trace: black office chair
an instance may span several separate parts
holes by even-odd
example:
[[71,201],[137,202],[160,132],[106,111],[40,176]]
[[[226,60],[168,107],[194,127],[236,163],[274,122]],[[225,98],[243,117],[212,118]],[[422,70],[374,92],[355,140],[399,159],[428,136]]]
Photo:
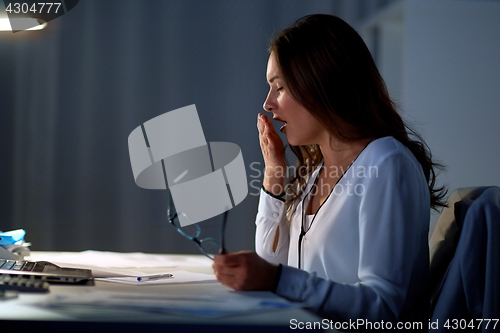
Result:
[[[448,201],[448,207],[444,209],[437,223],[430,242],[431,266],[430,270],[431,278],[431,302],[432,314],[431,323],[438,321],[438,327],[431,327],[430,332],[443,332],[455,329],[464,329],[470,330],[487,331],[493,330],[495,322],[491,321],[486,327],[487,319],[500,319],[500,189],[500,187],[481,187],[460,189],[453,192]],[[500,330],[500,322],[495,328]]]

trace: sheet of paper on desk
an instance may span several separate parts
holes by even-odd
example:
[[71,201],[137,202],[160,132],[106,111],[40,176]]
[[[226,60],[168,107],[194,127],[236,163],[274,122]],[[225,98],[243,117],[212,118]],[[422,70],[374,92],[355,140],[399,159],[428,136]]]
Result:
[[77,264],[65,263],[53,262],[62,267],[71,268],[75,268],[88,269],[92,270],[92,276],[95,278],[121,277],[140,276],[145,273],[141,271],[132,269],[112,268],[91,265]]
[[126,292],[112,292],[91,291],[76,295],[54,295],[45,306],[56,307],[62,311],[66,310],[70,311],[72,306],[81,307],[89,306],[93,308],[97,307],[109,309],[114,309],[133,310],[147,312],[173,314],[207,318],[214,317],[219,317],[251,312],[259,312],[301,307],[301,303],[295,303],[276,297],[271,298],[265,297],[245,296],[245,294],[234,295],[234,293],[211,295],[163,295]]
[[82,252],[34,252],[30,255],[29,260],[38,261],[43,260],[53,262],[62,265],[66,264],[87,265],[115,268],[158,268],[163,267],[163,268],[179,266],[197,266],[195,267],[205,266],[209,267],[212,263],[209,259],[203,256],[198,257],[178,255],[165,255],[138,253],[140,252],[130,253],[119,253],[115,252],[86,250]]
[[[182,270],[174,271],[151,274],[142,274],[131,277],[98,278],[97,280],[100,281],[128,284],[137,285],[176,284],[195,283],[217,281],[216,277],[213,274],[195,273]],[[143,277],[154,276],[171,273],[174,277],[168,278],[155,279],[151,280],[144,279],[138,282],[137,277]]]

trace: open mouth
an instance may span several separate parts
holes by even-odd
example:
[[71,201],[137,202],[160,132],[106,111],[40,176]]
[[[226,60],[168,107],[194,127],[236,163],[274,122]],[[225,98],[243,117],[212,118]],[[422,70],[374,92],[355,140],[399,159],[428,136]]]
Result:
[[287,122],[277,117],[274,117],[273,119],[280,122],[285,123],[281,126],[280,131],[280,132],[284,133],[283,132],[287,124]]

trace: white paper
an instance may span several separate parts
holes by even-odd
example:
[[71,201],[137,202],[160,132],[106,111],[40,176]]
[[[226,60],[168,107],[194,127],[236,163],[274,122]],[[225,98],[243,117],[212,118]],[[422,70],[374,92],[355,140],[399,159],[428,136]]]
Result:
[[29,260],[43,260],[53,262],[53,263],[90,265],[95,266],[115,268],[129,268],[152,267],[172,267],[172,264],[168,262],[168,259],[157,255],[150,255],[142,253],[121,253],[101,251],[97,251],[87,250],[89,251],[77,252],[62,252],[58,253],[52,252],[48,252],[32,253]]
[[132,253],[123,253],[87,250],[82,252],[32,252],[28,260],[37,261],[46,260],[58,264],[72,264],[87,265],[111,268],[165,268],[178,266],[201,267],[210,267],[213,261],[203,256],[198,256],[168,255],[148,254],[136,252]]
[[[130,277],[99,278],[95,280],[101,281],[137,285],[146,285],[169,284],[179,284],[201,282],[213,282],[217,281],[216,277],[213,274],[195,273],[182,270],[176,271],[162,272],[151,274],[143,274]],[[173,277],[169,278],[145,281],[138,281],[136,277],[143,277],[154,276],[164,274],[173,274]]]
[[140,276],[145,273],[139,270],[131,269],[112,268],[90,265],[80,264],[76,264],[60,262],[56,262],[50,261],[53,263],[61,267],[69,268],[90,269],[94,278],[120,277]]

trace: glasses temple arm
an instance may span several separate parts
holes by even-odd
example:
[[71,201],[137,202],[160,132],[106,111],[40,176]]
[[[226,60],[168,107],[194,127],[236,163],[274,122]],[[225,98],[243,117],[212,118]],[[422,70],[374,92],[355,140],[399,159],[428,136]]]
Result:
[[224,214],[224,216],[221,231],[221,247],[220,254],[226,254],[228,253],[225,246],[225,232],[227,219],[228,211],[227,209]]

